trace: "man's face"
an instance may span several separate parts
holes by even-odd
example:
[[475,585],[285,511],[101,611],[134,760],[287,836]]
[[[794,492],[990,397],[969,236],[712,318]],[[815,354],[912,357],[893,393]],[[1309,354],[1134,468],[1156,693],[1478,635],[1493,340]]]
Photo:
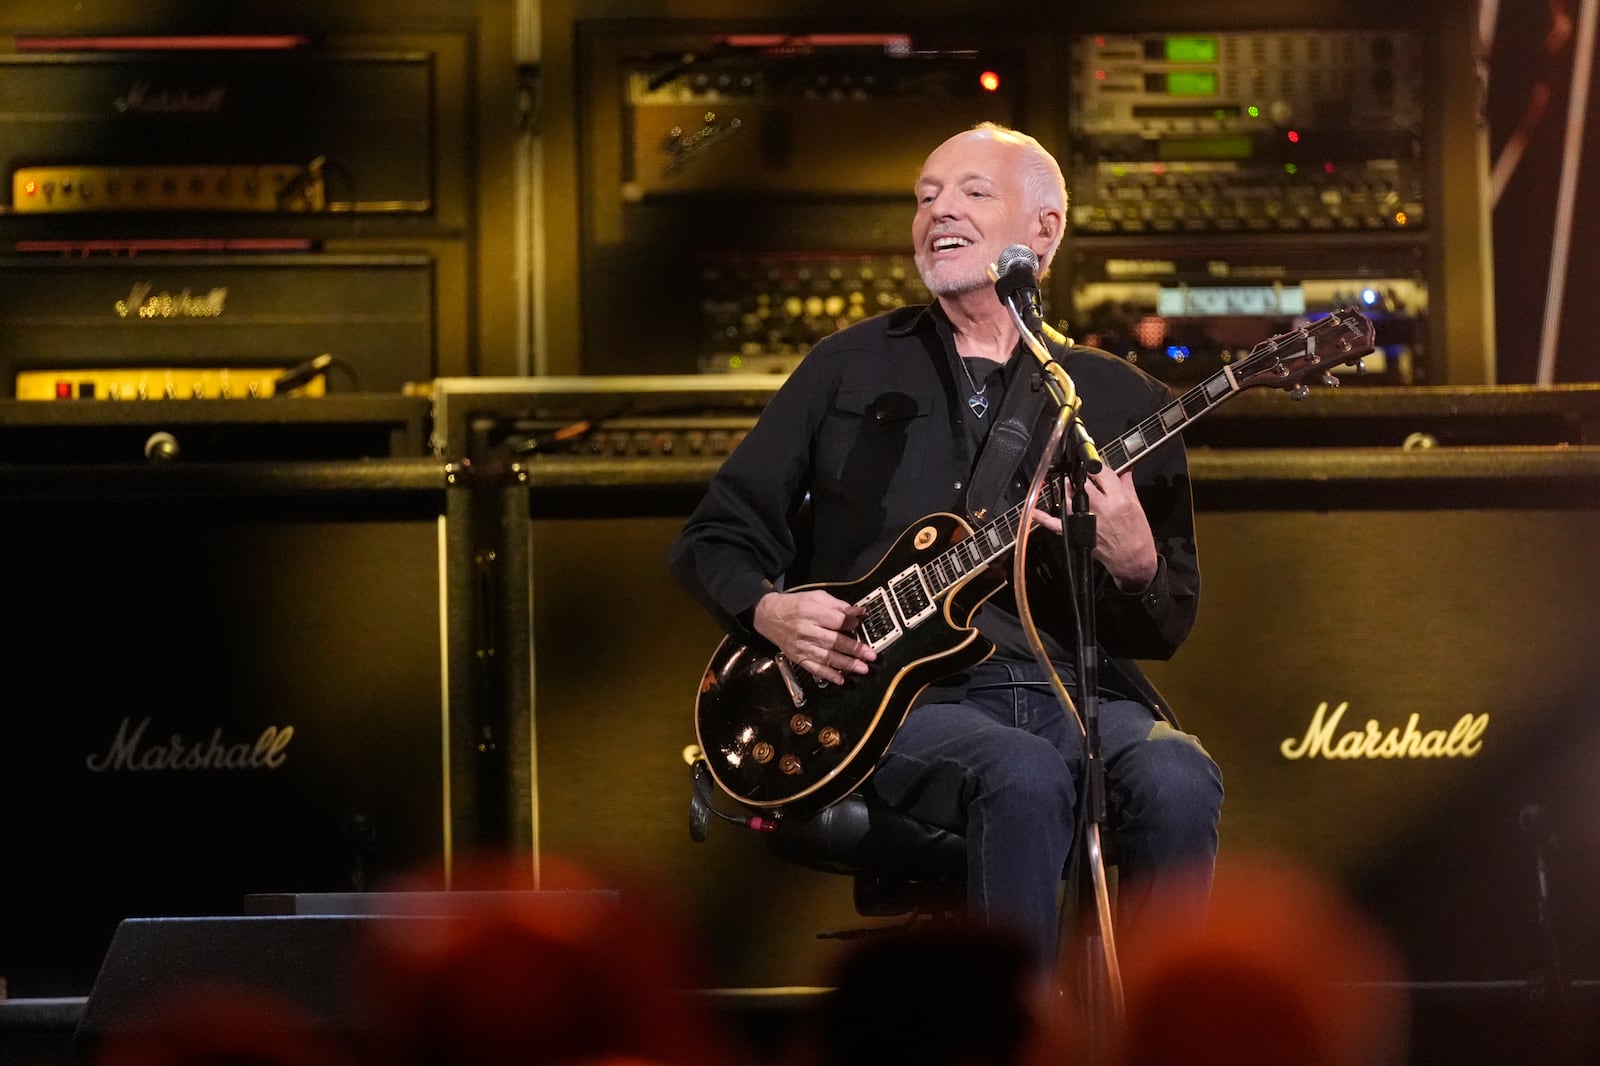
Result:
[[1039,232],[1038,213],[1027,204],[1022,181],[1023,147],[970,131],[947,140],[929,156],[915,187],[918,203],[912,228],[914,260],[925,285],[936,296],[956,296],[991,285],[986,270],[1010,244],[1027,243]]

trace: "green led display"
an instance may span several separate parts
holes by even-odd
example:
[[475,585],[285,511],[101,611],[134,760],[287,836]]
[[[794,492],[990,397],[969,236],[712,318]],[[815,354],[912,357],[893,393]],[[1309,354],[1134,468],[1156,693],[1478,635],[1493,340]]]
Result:
[[1216,37],[1182,36],[1174,36],[1165,38],[1165,57],[1167,61],[1178,63],[1215,63],[1218,56],[1218,43]]
[[1166,74],[1167,93],[1174,96],[1209,96],[1216,95],[1218,88],[1218,75],[1213,71],[1173,71]]
[[1253,156],[1253,143],[1250,137],[1242,135],[1220,135],[1209,137],[1170,138],[1162,140],[1158,146],[1158,159],[1165,160],[1233,160],[1248,159]]

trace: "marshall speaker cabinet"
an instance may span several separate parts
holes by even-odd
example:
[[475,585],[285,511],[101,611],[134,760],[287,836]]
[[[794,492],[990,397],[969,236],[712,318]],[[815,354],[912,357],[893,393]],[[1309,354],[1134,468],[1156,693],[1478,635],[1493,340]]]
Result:
[[[1173,659],[1150,670],[1186,727],[1199,735],[1225,774],[1222,858],[1264,851],[1308,863],[1352,894],[1397,941],[1412,981],[1526,983],[1554,947],[1571,976],[1600,973],[1600,936],[1586,903],[1600,887],[1600,824],[1597,636],[1600,581],[1591,559],[1600,531],[1599,395],[1592,389],[1549,392],[1399,388],[1316,391],[1304,404],[1261,390],[1196,423],[1190,444],[1204,591],[1197,629]],[[449,389],[444,426],[481,463],[518,462],[529,483],[526,525],[507,545],[526,555],[528,585],[514,590],[531,616],[541,845],[683,901],[700,924],[715,982],[730,986],[816,983],[838,948],[817,932],[858,926],[847,879],[776,861],[753,834],[716,822],[701,846],[684,839],[690,780],[679,754],[692,741],[696,685],[721,634],[666,574],[665,553],[720,457],[754,420],[753,400],[726,379],[661,377],[653,390],[638,378],[473,382],[484,394]]]
[[180,458],[164,465],[14,465],[0,468],[0,519],[5,529],[9,637],[0,651],[4,714],[0,718],[0,805],[6,819],[6,876],[0,883],[0,970],[11,996],[86,994],[118,921],[132,917],[239,914],[249,892],[352,891],[380,885],[389,874],[439,865],[450,843],[444,545],[445,482],[440,463],[419,458],[283,464],[187,462]]

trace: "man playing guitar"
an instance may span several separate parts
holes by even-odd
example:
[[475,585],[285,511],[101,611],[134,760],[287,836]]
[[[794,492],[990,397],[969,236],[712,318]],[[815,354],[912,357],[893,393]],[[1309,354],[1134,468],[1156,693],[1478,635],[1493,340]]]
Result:
[[[1046,269],[1064,230],[1066,193],[1059,165],[1032,137],[986,123],[938,145],[917,177],[912,236],[916,265],[935,302],[859,322],[821,341],[779,389],[746,439],[725,462],[671,550],[672,572],[734,638],[765,649],[806,683],[845,690],[892,669],[863,627],[868,608],[827,588],[796,589],[803,583],[844,582],[871,570],[901,533],[934,512],[969,513],[968,489],[983,446],[1008,394],[1029,390],[1036,367],[987,272],[1005,248],[1026,244]],[[1044,973],[1054,968],[1058,948],[1058,888],[1079,821],[1083,736],[1078,723],[1063,713],[1024,637],[1012,591],[1002,586],[980,605],[971,621],[996,652],[904,693],[910,709],[863,787],[871,799],[966,836],[969,910],[977,919],[1025,934]],[[1155,896],[1202,904],[1216,854],[1221,774],[1195,738],[1179,730],[1132,660],[1169,658],[1191,630],[1198,604],[1199,582],[1187,461],[1182,441],[1173,436],[1120,472],[1103,468],[1085,486],[1096,519],[1096,628],[1102,657],[1098,720],[1119,869],[1119,909],[1133,916]],[[1108,353],[1057,343],[1049,344],[1076,384],[1083,419],[1096,441],[1115,440],[1156,415],[1171,398],[1163,384]],[[1072,604],[1059,551],[1042,536],[1029,556],[1028,599],[1052,660],[1070,688],[1076,658]],[[1052,412],[1044,413],[1002,503],[1016,505],[1045,440]],[[732,763],[770,757],[771,747],[728,757]],[[1039,526],[1059,532],[1060,519],[1041,513]]]

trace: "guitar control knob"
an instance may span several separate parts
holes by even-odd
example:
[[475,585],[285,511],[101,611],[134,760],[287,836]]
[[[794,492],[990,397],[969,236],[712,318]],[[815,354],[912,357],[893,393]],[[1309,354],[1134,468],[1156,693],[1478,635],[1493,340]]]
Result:
[[798,757],[792,754],[789,754],[782,757],[779,761],[779,770],[786,775],[794,776],[799,775],[802,771],[802,767],[801,762]]
[[818,732],[818,739],[823,747],[829,749],[836,748],[840,743],[842,738],[837,728],[831,727],[825,727]]
[[808,735],[814,727],[814,722],[809,716],[802,713],[797,713],[791,717],[789,725],[792,731],[797,735]]
[[763,741],[754,745],[751,750],[751,754],[757,763],[764,764],[771,761],[776,751],[770,743]]

